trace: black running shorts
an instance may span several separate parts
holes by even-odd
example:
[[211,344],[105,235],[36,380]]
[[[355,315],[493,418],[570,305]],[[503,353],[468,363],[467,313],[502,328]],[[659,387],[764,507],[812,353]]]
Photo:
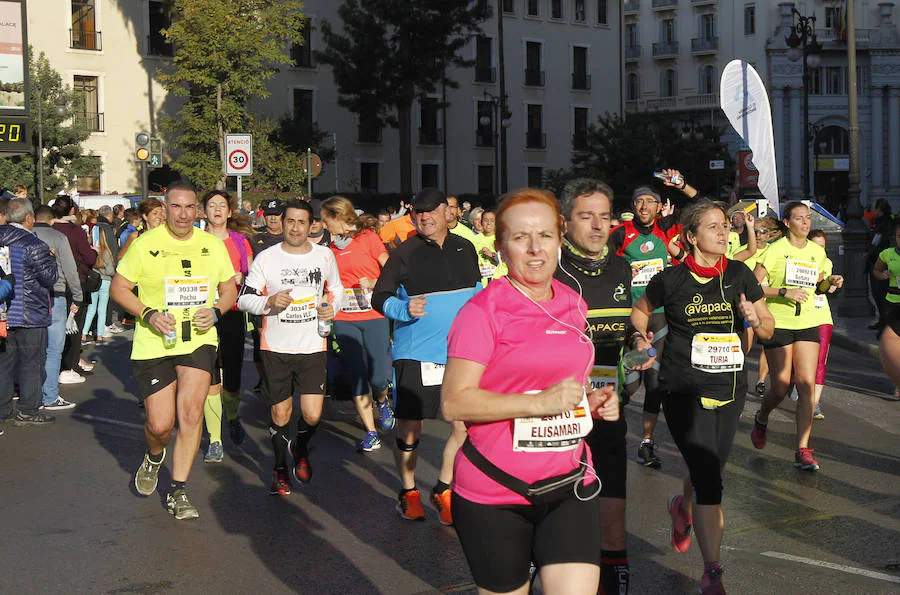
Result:
[[395,415],[396,419],[411,420],[435,419],[440,415],[440,385],[424,386],[422,380],[421,362],[413,360],[395,360],[393,364],[395,376]]
[[797,342],[803,341],[820,343],[818,327],[810,327],[812,328],[794,330],[775,328],[773,335],[770,339],[759,339],[759,343],[766,349],[773,349],[787,346]]
[[324,394],[327,376],[326,365],[326,353],[322,352],[310,354],[282,354],[262,349],[261,356],[263,371],[264,386],[260,398],[267,405],[274,405],[290,398],[295,394]]
[[144,400],[175,382],[177,378],[176,366],[180,366],[200,369],[210,374],[211,379],[217,375],[217,348],[213,345],[201,345],[196,350],[189,354],[165,357],[146,360],[132,360],[134,373],[138,385],[139,399]]
[[477,586],[494,592],[507,592],[519,588],[529,580],[529,570],[532,559],[538,568],[558,563],[586,563],[600,565],[601,556],[599,507],[594,499],[583,502],[573,497],[542,506],[516,505],[487,505],[471,502],[454,493],[451,502],[453,519],[464,553]]
[[601,482],[602,487],[599,497],[626,499],[627,467],[626,437],[627,431],[627,426],[624,414],[624,408],[620,405],[620,415],[618,421],[607,421],[595,419],[593,429],[585,439],[591,451],[594,468]]

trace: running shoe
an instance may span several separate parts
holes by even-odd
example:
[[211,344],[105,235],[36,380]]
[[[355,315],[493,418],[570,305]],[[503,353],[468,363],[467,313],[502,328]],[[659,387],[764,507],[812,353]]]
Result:
[[822,412],[820,404],[817,403],[814,410],[813,418],[816,420],[824,420],[825,418],[824,413]]
[[718,566],[711,570],[704,572],[703,576],[701,580],[700,595],[724,595],[726,594],[721,577],[725,570]]
[[797,402],[799,398],[799,395],[797,391],[796,387],[793,387],[789,396],[790,400],[794,402]]
[[754,447],[758,449],[762,449],[766,446],[767,432],[767,425],[760,422],[758,418],[759,416],[759,412],[757,412],[754,417],[754,423],[751,435],[751,441]]
[[273,471],[273,482],[270,488],[270,494],[275,495],[286,496],[291,494],[291,481],[286,469],[277,469]]
[[380,413],[381,425],[383,431],[388,431],[393,430],[395,423],[395,418],[393,408],[388,398],[386,398],[382,401],[377,403],[378,408]]
[[644,466],[652,468],[659,468],[661,465],[661,460],[656,456],[655,452],[656,444],[652,440],[642,442],[638,451],[638,461]]
[[803,470],[810,471],[815,471],[820,469],[819,465],[812,455],[815,449],[801,448],[795,453],[795,461],[794,466]]
[[416,521],[425,521],[425,514],[421,502],[420,492],[416,489],[405,492],[399,495],[397,503],[395,505],[395,509],[402,519]]
[[191,504],[187,498],[186,491],[182,488],[168,494],[166,503],[166,507],[169,513],[173,515],[178,520],[183,520],[197,518],[199,517],[199,513],[196,507]]
[[238,417],[237,419],[229,420],[229,431],[232,442],[236,445],[242,444],[246,437],[246,433]]
[[432,492],[430,499],[430,506],[435,509],[439,516],[440,524],[447,526],[453,526],[453,521],[451,507],[452,491],[448,488],[439,494]]
[[71,409],[75,407],[75,403],[69,402],[64,399],[59,395],[56,400],[50,404],[46,405],[42,405],[40,408],[44,410],[53,411],[58,411]]
[[83,346],[87,346],[93,343],[94,342],[90,335],[83,335],[81,341],[81,345]]
[[220,440],[209,444],[208,450],[204,458],[204,463],[219,463],[223,461],[224,455],[223,446]]
[[684,511],[682,505],[683,495],[677,494],[670,497],[667,504],[667,508],[672,521],[672,525],[670,535],[670,544],[676,552],[683,553],[687,552],[691,544],[692,520]]
[[134,483],[136,489],[138,493],[144,496],[149,496],[155,492],[157,486],[159,470],[166,455],[166,451],[164,448],[161,460],[157,463],[152,462],[149,457],[149,453],[145,452],[145,456],[141,465],[135,474]]
[[376,431],[368,431],[364,438],[360,443],[358,447],[358,451],[365,452],[370,452],[381,448],[382,443]]
[[83,371],[88,372],[92,372],[95,366],[94,362],[89,362],[81,358],[78,363],[78,367],[80,367]]
[[295,447],[296,441],[294,438],[288,446],[294,461],[293,473],[296,480],[302,483],[310,483],[313,473],[308,457],[308,453],[302,454],[300,453],[298,448]]
[[756,394],[761,397],[764,396],[765,390],[765,381],[761,381],[756,384],[755,389]]
[[78,384],[86,382],[86,378],[73,370],[65,370],[60,372],[58,382],[65,385],[74,384]]
[[47,425],[55,422],[55,418],[51,415],[46,414],[39,411],[32,415],[26,414],[21,411],[17,411],[15,415],[11,419],[11,424],[15,427]]
[[125,331],[124,327],[117,322],[113,323],[113,324],[106,328],[107,332],[115,334],[121,333]]

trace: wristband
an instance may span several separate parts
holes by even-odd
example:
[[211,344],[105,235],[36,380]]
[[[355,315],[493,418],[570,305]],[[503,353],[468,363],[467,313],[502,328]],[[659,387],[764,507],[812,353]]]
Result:
[[210,309],[213,311],[215,317],[215,321],[217,322],[221,319],[222,315],[221,311],[218,307],[214,307]]
[[686,256],[686,252],[683,246],[680,250],[679,254],[675,256],[675,260],[683,261],[684,257]]
[[788,289],[781,287],[778,291],[778,295],[783,298],[784,297],[786,296],[787,290]]
[[158,313],[158,310],[149,307],[145,307],[142,311],[140,316],[141,320],[144,324],[148,325],[150,324],[149,320],[154,314]]

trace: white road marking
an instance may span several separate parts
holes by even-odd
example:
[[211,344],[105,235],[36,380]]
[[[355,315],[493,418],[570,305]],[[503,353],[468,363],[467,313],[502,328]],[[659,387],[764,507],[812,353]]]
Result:
[[815,566],[827,568],[889,582],[897,584],[900,584],[900,577],[888,574],[827,562],[800,557],[782,553],[769,551],[760,553],[764,556]]
[[142,430],[145,426],[142,424],[138,424],[109,418],[94,416],[89,414],[79,413],[73,413],[70,417],[79,418],[87,421],[105,423],[134,429]]

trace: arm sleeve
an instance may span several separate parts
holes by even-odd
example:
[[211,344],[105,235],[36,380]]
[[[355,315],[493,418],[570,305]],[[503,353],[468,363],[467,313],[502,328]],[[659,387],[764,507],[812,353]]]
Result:
[[42,241],[38,240],[38,242],[30,248],[32,261],[35,273],[35,277],[41,286],[51,290],[58,279],[58,266],[55,258],[50,252],[49,246]]
[[391,256],[386,263],[378,280],[373,290],[372,303],[373,308],[380,313],[386,316],[391,317],[384,307],[388,299],[397,295],[397,291],[405,279],[407,266],[406,255],[405,250],[397,249]]
[[263,264],[265,257],[259,255],[253,262],[242,287],[237,302],[239,310],[257,315],[265,315],[269,309],[267,305],[266,283],[263,271]]
[[77,268],[71,248],[67,240],[59,242],[56,256],[61,264],[64,279],[72,295],[73,302],[79,306],[83,303],[84,298],[80,281],[78,275]]
[[[652,278],[646,288],[645,295],[651,306],[654,310],[664,305],[665,301],[665,290],[664,279],[666,271],[665,269],[663,272],[656,275]],[[669,270],[676,270],[674,269],[666,269]]]
[[461,358],[487,366],[490,361],[494,350],[496,339],[492,321],[487,312],[479,305],[469,302],[460,310],[451,327],[448,338],[448,357]]
[[219,277],[215,280],[216,284],[225,282],[234,278],[236,273],[225,243],[221,241],[217,244],[220,252],[220,259],[219,264],[220,268]]
[[87,269],[91,269],[96,262],[98,255],[93,249],[84,234],[79,232],[74,236],[78,239],[75,239],[73,247],[73,254],[76,254],[76,262],[80,261],[85,265]]
[[625,230],[624,225],[619,225],[610,232],[608,243],[609,246],[612,251],[618,253],[618,251],[621,247],[624,241]]

